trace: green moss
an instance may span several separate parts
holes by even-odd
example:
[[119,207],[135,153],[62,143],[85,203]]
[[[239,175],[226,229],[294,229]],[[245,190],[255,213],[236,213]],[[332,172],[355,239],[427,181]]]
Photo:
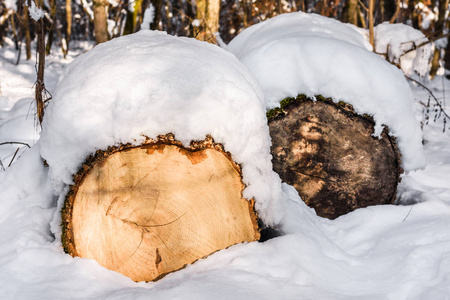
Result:
[[283,114],[283,109],[282,109],[278,107],[273,109],[272,109],[267,112],[266,115],[267,119],[270,119],[275,117],[281,114]]

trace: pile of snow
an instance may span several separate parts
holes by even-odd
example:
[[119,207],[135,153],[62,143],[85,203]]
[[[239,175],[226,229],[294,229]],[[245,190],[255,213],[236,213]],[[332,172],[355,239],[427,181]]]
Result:
[[423,77],[428,73],[431,66],[431,58],[433,54],[433,46],[431,43],[418,47],[421,44],[428,42],[428,40],[422,32],[404,24],[395,24],[383,23],[378,25],[374,28],[375,34],[375,43],[376,53],[385,55],[388,61],[400,66],[404,73],[409,76],[413,75],[415,73]]
[[87,157],[99,149],[105,149],[109,146],[130,143],[138,145],[144,141],[144,136],[155,138],[159,135],[171,133],[186,146],[192,141],[205,139],[206,135],[210,135],[230,152],[234,161],[242,165],[243,180],[246,185],[244,195],[247,199],[254,198],[259,215],[267,224],[277,223],[282,217],[282,208],[278,206],[281,189],[280,179],[272,170],[270,151],[270,140],[260,88],[248,70],[231,54],[216,46],[193,39],[173,37],[161,32],[142,31],[136,34],[125,36],[97,46],[92,50],[76,59],[66,70],[47,109],[41,136],[41,155],[50,165],[50,174],[57,192],[62,192],[64,185],[72,184],[72,175],[76,173]]
[[369,50],[363,35],[354,26],[327,19],[321,16],[298,12],[278,16],[245,29],[227,45],[227,50],[235,54],[250,70],[259,82],[265,94],[266,109],[278,107],[280,101],[287,97],[295,97],[301,93],[311,97],[318,95],[330,97],[335,101],[343,101],[352,104],[357,113],[372,115],[376,123],[374,136],[378,136],[382,132],[383,126],[389,126],[390,134],[397,137],[398,145],[402,154],[403,166],[406,171],[423,168],[425,163],[422,145],[422,133],[414,114],[412,94],[403,74],[400,70]]

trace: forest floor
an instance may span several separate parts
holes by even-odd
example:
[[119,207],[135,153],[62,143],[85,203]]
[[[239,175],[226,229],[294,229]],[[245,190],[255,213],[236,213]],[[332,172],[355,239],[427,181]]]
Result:
[[[450,299],[450,131],[442,116],[435,117],[432,98],[428,124],[426,124],[426,105],[430,96],[426,90],[417,85],[411,85],[415,98],[417,117],[423,123],[424,147],[428,163],[426,169],[404,174],[398,189],[397,204],[359,209],[332,221],[316,216],[313,210],[300,203],[293,213],[299,214],[293,231],[263,243],[240,244],[218,252],[154,283],[136,283],[124,276],[101,267],[95,261],[71,257],[63,252],[60,240],[50,228],[56,212],[56,197],[53,193],[47,168],[43,166],[39,151],[39,133],[34,114],[35,57],[28,61],[22,57],[18,66],[14,64],[18,56],[12,44],[0,50],[0,211],[0,299],[322,299]],[[86,48],[80,47],[64,60],[59,52],[46,58],[45,84],[51,95],[55,89],[60,75],[68,64]],[[422,81],[442,103],[446,111],[450,113],[450,81],[441,76],[431,81]],[[293,189],[284,184],[284,189],[295,202],[298,197]],[[1,144],[10,142],[24,143],[28,145],[18,144]]]

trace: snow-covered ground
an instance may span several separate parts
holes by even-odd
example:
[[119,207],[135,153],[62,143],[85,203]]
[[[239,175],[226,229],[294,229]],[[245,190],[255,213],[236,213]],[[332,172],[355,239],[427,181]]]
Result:
[[[0,145],[0,157],[6,171],[0,171],[0,299],[396,299],[450,299],[450,130],[443,131],[442,117],[434,123],[432,111],[429,124],[423,127],[425,153],[428,163],[426,169],[405,174],[399,188],[399,205],[376,206],[357,210],[332,221],[316,216],[313,210],[304,205],[292,187],[283,184],[286,206],[283,227],[286,234],[262,243],[239,244],[218,252],[156,282],[136,283],[124,276],[101,267],[93,260],[74,258],[63,252],[59,240],[52,231],[50,225],[57,213],[57,200],[50,181],[48,168],[43,165],[39,143],[29,149],[22,145]],[[15,52],[9,46],[0,50],[0,142],[25,142],[31,146],[39,140],[39,133],[34,125],[33,106],[34,61],[21,61],[18,67],[13,65]],[[47,60],[46,86],[53,94],[58,79],[72,57],[66,61],[56,54]],[[439,99],[450,97],[450,81],[439,77],[427,84]],[[428,95],[422,87],[412,86],[416,103],[417,118],[423,118],[421,102],[427,103]],[[15,151],[20,146],[19,158],[8,168]],[[450,100],[446,100],[447,112],[450,107]]]

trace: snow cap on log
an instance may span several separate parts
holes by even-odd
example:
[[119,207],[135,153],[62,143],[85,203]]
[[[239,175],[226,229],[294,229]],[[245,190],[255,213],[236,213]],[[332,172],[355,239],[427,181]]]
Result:
[[230,53],[214,45],[188,38],[174,37],[161,32],[143,31],[136,34],[125,36],[97,46],[81,56],[68,66],[59,83],[53,99],[48,106],[41,136],[41,155],[50,165],[50,173],[56,189],[61,193],[64,185],[73,184],[72,177],[89,155],[111,146],[128,143],[140,145],[146,137],[155,139],[159,135],[170,133],[187,147],[191,141],[202,140],[209,134],[229,152],[236,163],[241,164],[245,188],[242,196],[248,199],[254,198],[259,217],[268,225],[279,222],[282,216],[280,204],[281,190],[281,181],[272,169],[270,150],[270,140],[263,102],[263,94],[251,73]]
[[245,29],[227,46],[227,50],[235,54],[251,71],[262,87],[265,95],[265,105],[267,110],[280,106],[280,101],[288,97],[295,97],[301,93],[311,97],[318,95],[332,98],[334,102],[342,101],[351,104],[357,113],[372,115],[375,121],[375,136],[380,136],[384,126],[388,126],[391,135],[395,136],[402,156],[403,168],[407,171],[423,168],[426,163],[422,145],[422,133],[414,113],[414,103],[410,88],[401,70],[390,64],[382,58],[370,51],[371,47],[367,45],[364,32],[351,25],[317,15],[298,12],[278,16]]

